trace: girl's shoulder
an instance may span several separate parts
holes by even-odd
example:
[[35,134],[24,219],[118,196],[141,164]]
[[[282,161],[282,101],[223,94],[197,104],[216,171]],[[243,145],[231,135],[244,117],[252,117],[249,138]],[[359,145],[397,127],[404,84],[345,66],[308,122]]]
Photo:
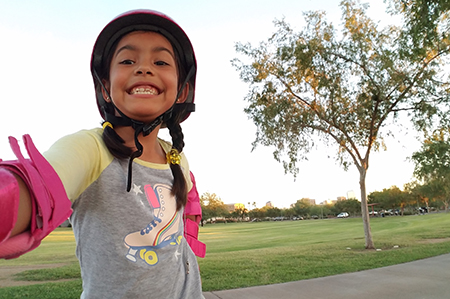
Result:
[[85,145],[95,144],[98,146],[105,146],[102,137],[102,132],[103,132],[102,128],[94,128],[92,129],[85,129],[65,136],[57,140],[53,146],[73,146],[73,144],[87,144]]
[[61,156],[74,156],[78,159],[82,157],[89,160],[93,157],[97,159],[101,157],[111,161],[112,157],[103,140],[102,135],[103,130],[100,128],[93,128],[95,129],[83,130],[65,136],[56,141],[44,154],[47,159],[54,156],[58,157]]
[[69,199],[73,200],[79,196],[83,190],[93,182],[99,175],[114,159],[104,143],[102,137],[102,128],[94,128],[96,129],[82,130],[77,132],[63,137],[56,141],[44,154],[44,156],[57,173],[64,185]]
[[172,143],[169,142],[165,140],[158,137],[158,141],[166,153],[172,148]]

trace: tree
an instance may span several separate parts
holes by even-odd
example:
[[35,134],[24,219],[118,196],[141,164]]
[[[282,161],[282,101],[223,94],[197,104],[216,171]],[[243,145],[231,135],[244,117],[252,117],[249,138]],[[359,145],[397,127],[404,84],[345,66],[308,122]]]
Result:
[[244,205],[236,205],[234,210],[231,214],[231,216],[237,219],[241,219],[243,221],[246,216],[248,215],[248,211],[245,207]]
[[319,205],[314,205],[310,207],[310,214],[313,215],[318,215],[321,219],[326,218],[327,218],[327,216],[332,214],[331,209],[332,211],[332,207],[331,205],[323,204],[323,203]]
[[265,212],[266,216],[271,218],[281,216],[281,210],[279,208],[275,207],[267,207],[267,209],[265,209]]
[[251,219],[257,218],[261,219],[265,217],[265,211],[262,209],[255,208],[251,210],[250,210],[248,214]]
[[202,209],[202,218],[206,220],[211,218],[218,217],[225,217],[229,215],[229,212],[226,206],[220,198],[214,193],[211,194],[207,192],[200,196],[200,202]]
[[379,204],[378,208],[383,209],[395,209],[401,207],[404,200],[405,196],[404,192],[400,190],[397,186],[393,186],[388,189],[384,189],[381,191],[377,191],[373,192],[368,195],[368,201],[371,205],[376,203]]
[[386,148],[384,138],[393,134],[388,125],[397,121],[404,113],[420,131],[432,126],[436,116],[445,115],[449,103],[448,80],[443,78],[443,60],[449,52],[449,42],[445,39],[422,45],[421,51],[405,54],[409,45],[404,39],[406,28],[391,26],[378,31],[377,24],[365,15],[366,6],[349,0],[341,1],[343,27],[340,34],[328,23],[323,12],[305,12],[306,27],[296,34],[284,20],[274,22],[278,29],[267,42],[263,42],[257,47],[240,43],[236,44],[236,51],[250,58],[248,64],[236,58],[232,62],[240,74],[241,79],[250,85],[250,90],[245,100],[250,104],[244,110],[257,126],[256,138],[252,145],[275,146],[274,158],[283,164],[286,172],[291,172],[294,176],[298,173],[297,162],[305,158],[318,140],[337,149],[337,161],[347,170],[352,163],[358,169],[361,199],[361,208],[365,237],[365,248],[374,249],[369,222],[365,181],[371,152]]
[[351,199],[343,200],[339,201],[335,203],[334,208],[335,213],[338,214],[341,212],[347,212],[353,216],[360,215],[361,210],[361,206],[360,202],[357,199],[353,198],[349,198]]
[[311,204],[309,199],[302,198],[295,203],[293,208],[296,215],[303,216],[309,215],[310,214]]
[[389,3],[389,10],[391,14],[401,14],[405,19],[405,29],[402,38],[406,43],[410,43],[411,47],[404,47],[412,52],[419,51],[425,47],[437,45],[436,42],[444,41],[448,42],[449,35],[450,21],[448,17],[448,13],[450,10],[450,1],[446,0],[384,0]]
[[283,212],[283,216],[286,217],[291,218],[296,215],[297,215],[294,209],[292,208],[287,208],[289,209],[284,209]]
[[448,210],[450,195],[450,131],[442,128],[430,136],[425,140],[420,151],[415,152],[411,157],[415,164],[414,174],[416,177],[424,182],[424,190],[429,196],[440,199],[444,203],[446,211]]

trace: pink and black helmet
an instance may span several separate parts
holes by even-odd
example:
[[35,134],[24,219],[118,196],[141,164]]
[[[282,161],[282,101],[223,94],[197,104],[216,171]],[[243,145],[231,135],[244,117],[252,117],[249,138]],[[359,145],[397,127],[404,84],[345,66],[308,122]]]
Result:
[[109,70],[108,60],[120,38],[129,33],[135,31],[153,31],[159,33],[169,40],[173,47],[179,60],[179,65],[183,70],[186,76],[185,81],[180,83],[182,89],[185,82],[189,82],[189,91],[186,103],[174,105],[185,105],[184,115],[181,115],[181,121],[185,120],[195,108],[194,103],[196,72],[196,59],[192,45],[188,37],[181,27],[170,18],[162,13],[152,10],[141,9],[129,11],[122,14],[113,19],[110,23],[106,25],[99,35],[94,46],[91,61],[91,72],[93,77],[96,93],[96,99],[101,116],[105,119],[109,104],[104,99],[101,90],[102,80],[109,74],[104,74],[104,70]]

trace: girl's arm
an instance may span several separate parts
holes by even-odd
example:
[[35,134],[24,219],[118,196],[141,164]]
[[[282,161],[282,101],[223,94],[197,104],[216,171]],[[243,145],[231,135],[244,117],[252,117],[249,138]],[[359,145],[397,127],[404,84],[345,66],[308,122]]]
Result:
[[71,203],[67,197],[63,186],[58,176],[46,159],[38,152],[29,136],[24,134],[24,142],[30,159],[25,159],[20,150],[17,140],[11,137],[9,139],[11,147],[18,160],[0,162],[0,258],[8,259],[17,257],[38,247],[43,239],[71,215]]
[[[18,183],[19,191],[19,204],[17,212],[17,219],[11,232],[10,237],[12,237],[21,233],[28,229],[29,229],[31,220],[32,208],[30,194],[28,189],[26,185],[21,178],[13,174]],[[0,217],[4,217],[1,214]]]
[[26,185],[22,179],[13,172],[7,169],[4,165],[0,164],[0,257],[3,248],[2,243],[8,243],[7,248],[10,247],[8,240],[13,237],[28,230],[30,226],[32,211],[32,206],[30,194]]
[[185,215],[187,219],[189,219],[193,221],[196,221],[196,217],[197,219],[196,215]]

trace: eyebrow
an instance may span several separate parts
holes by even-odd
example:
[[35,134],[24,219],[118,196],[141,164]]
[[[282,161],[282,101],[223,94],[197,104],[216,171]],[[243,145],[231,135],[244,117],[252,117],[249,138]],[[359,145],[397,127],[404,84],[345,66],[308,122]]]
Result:
[[[152,48],[152,52],[165,52],[169,53],[172,57],[174,59],[175,59],[174,55],[169,49],[165,47],[160,46],[158,47]],[[114,56],[117,56],[120,52],[124,50],[137,51],[137,47],[136,47],[132,45],[125,45],[117,50]]]

